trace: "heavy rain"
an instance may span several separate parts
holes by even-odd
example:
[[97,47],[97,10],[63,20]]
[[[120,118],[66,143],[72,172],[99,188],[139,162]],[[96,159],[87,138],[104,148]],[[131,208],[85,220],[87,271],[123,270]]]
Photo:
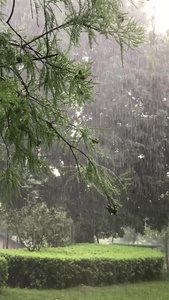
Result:
[[0,0],[0,299],[7,300],[25,299],[30,300],[61,300],[65,299],[88,300],[129,299],[168,300],[169,294],[169,115],[169,29],[168,12],[169,4],[164,0],[26,0]]

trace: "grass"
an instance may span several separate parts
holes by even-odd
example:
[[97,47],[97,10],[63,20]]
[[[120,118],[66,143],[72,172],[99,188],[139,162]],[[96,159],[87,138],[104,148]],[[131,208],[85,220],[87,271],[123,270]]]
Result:
[[0,299],[3,300],[23,300],[21,299],[28,300],[132,300],[130,299],[137,300],[169,300],[169,281],[159,281],[157,282],[144,283],[134,284],[116,285],[112,286],[100,287],[93,287],[81,286],[74,288],[63,290],[38,290],[18,289],[20,288],[12,289],[8,288],[4,290],[2,294],[0,294]]
[[43,258],[48,257],[48,258],[69,259],[73,259],[78,260],[83,258],[84,259],[106,258],[109,259],[131,259],[159,257],[164,257],[159,251],[139,247],[139,248],[127,246],[111,245],[88,244],[76,244],[76,245],[64,247],[52,248],[44,248],[39,252],[30,252],[26,249],[12,250],[0,250],[0,254],[7,253],[8,255],[27,256],[39,257]]

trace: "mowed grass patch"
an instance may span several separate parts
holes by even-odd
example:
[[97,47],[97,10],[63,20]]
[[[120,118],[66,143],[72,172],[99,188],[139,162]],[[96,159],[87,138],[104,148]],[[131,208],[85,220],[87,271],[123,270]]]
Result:
[[48,258],[55,258],[63,260],[68,259],[76,260],[85,259],[116,259],[120,260],[129,259],[149,258],[158,257],[164,257],[159,251],[140,247],[135,247],[115,245],[110,245],[88,244],[77,244],[72,246],[53,248],[44,248],[39,251],[34,252],[30,252],[26,249],[12,250],[0,250],[0,254],[4,254],[22,256]]
[[169,281],[159,281],[157,282],[144,283],[134,284],[116,285],[112,286],[102,287],[93,287],[81,286],[64,290],[33,290],[15,288],[17,289],[11,289],[7,288],[0,296],[0,300],[17,300],[21,299],[28,300],[85,300],[129,300],[133,299],[136,300],[169,300]]

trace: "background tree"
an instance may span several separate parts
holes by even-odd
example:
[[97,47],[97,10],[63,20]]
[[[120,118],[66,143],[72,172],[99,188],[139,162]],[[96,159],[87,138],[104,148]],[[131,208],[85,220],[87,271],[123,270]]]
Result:
[[[89,116],[96,122],[96,126],[101,126],[105,128],[104,135],[98,133],[97,137],[104,148],[114,158],[114,171],[116,174],[128,171],[133,181],[128,189],[128,195],[127,199],[121,195],[120,199],[123,206],[121,212],[124,211],[125,218],[125,225],[134,228],[136,232],[144,233],[146,223],[153,229],[164,233],[168,227],[169,205],[167,197],[160,196],[168,192],[168,187],[169,183],[167,175],[169,171],[168,152],[169,149],[168,144],[169,140],[168,129],[169,112],[168,89],[169,84],[168,79],[168,35],[157,35],[154,30],[147,33],[147,39],[148,43],[141,48],[142,55],[135,53],[127,53],[125,61],[125,67],[122,71],[115,62],[112,70],[107,63],[102,71],[100,77],[102,84],[99,91],[99,96]],[[112,58],[107,50],[107,60]],[[118,50],[114,47],[114,54]],[[168,244],[165,242],[166,248]],[[101,116],[106,115],[106,118]]]
[[43,246],[47,245],[53,247],[62,246],[71,243],[73,240],[73,223],[71,219],[67,217],[66,212],[62,208],[58,207],[58,208],[54,207],[49,209],[45,203],[41,202],[34,198],[33,200],[29,200],[21,209],[9,209],[5,217],[6,222],[7,220],[9,233],[18,237],[20,243],[30,251],[40,250]]
[[[128,196],[121,194],[120,200],[124,207],[120,210],[125,216],[125,226],[129,225],[138,232],[144,233],[145,226],[145,222],[155,229],[161,230],[168,224],[169,204],[167,200],[161,199],[161,195],[168,191],[168,186],[169,182],[167,176],[169,163],[168,160],[168,124],[168,108],[169,104],[168,99],[168,35],[155,34],[154,28],[147,33],[147,43],[140,49],[142,54],[130,52],[126,53],[124,69],[121,69],[117,63],[119,56],[118,50],[115,44],[110,48],[109,40],[107,43],[102,42],[105,51],[103,59],[100,61],[102,51],[102,47],[95,48],[91,54],[83,52],[81,55],[89,58],[95,57],[95,63],[93,67],[95,73],[101,81],[101,85],[96,88],[96,102],[89,108],[85,106],[82,115],[88,126],[103,127],[100,131],[95,131],[95,136],[99,140],[104,152],[111,156],[114,162],[112,169],[117,175],[127,171],[134,182],[128,188]],[[149,27],[147,22],[144,26]]]

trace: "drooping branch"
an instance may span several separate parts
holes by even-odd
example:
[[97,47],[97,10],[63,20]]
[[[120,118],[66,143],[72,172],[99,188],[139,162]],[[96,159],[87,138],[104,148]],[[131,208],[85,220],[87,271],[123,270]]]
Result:
[[61,135],[51,122],[47,120],[42,120],[48,124],[48,125],[57,135],[69,148],[73,155],[75,159],[79,174],[81,177],[81,173],[79,167],[79,163],[77,157],[74,152],[74,150],[82,154],[87,160],[88,161],[90,162],[94,169],[96,169],[95,165],[90,157],[83,151],[77,147],[73,145],[64,138],[63,135]]
[[[93,162],[89,155],[87,155],[84,151],[73,145],[68,141],[63,136],[55,127],[53,123],[47,120],[42,120],[46,123],[47,123],[51,130],[53,130],[57,135],[69,148],[73,156],[74,156],[78,172],[80,177],[82,177],[81,174],[79,163],[76,155],[74,151],[74,150],[82,154],[92,166],[96,173],[96,176],[98,176],[97,166],[100,167],[100,166]],[[118,211],[118,206],[109,193],[106,189],[104,185],[101,180],[100,185],[101,187],[103,192],[105,195],[108,201],[108,207],[107,209],[111,210],[111,214],[117,215]],[[125,188],[124,187],[121,181],[114,173],[115,172],[111,172],[111,173],[118,181],[123,188]],[[112,204],[112,200],[113,202],[113,207]],[[110,173],[110,170],[109,171]]]
[[55,128],[52,123],[49,122],[49,124],[51,127],[60,138],[68,145],[70,149],[73,149],[77,151],[83,155],[93,166],[95,169],[95,166],[93,162],[89,156],[83,151],[77,147],[71,144],[58,132]]

